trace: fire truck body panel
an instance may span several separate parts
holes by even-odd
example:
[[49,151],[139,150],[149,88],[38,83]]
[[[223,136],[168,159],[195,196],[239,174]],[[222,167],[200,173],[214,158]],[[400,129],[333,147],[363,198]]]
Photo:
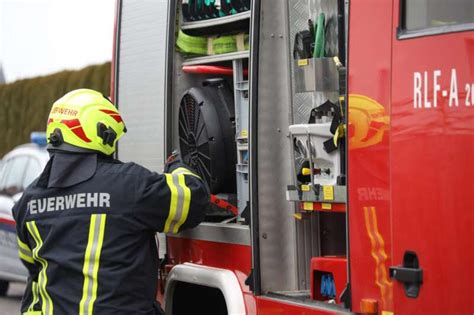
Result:
[[[473,311],[472,299],[473,291],[469,284],[473,279],[473,258],[472,251],[461,250],[472,247],[472,215],[473,199],[468,197],[473,191],[471,180],[473,165],[467,161],[473,157],[473,113],[468,95],[474,76],[472,62],[465,63],[473,56],[474,33],[470,31],[416,37],[416,33],[405,39],[396,31],[400,29],[400,1],[388,2],[351,2],[349,41],[349,116],[354,103],[356,113],[360,102],[351,95],[365,95],[382,106],[373,124],[372,137],[384,132],[381,142],[369,146],[355,140],[349,147],[349,197],[350,263],[353,311],[361,311],[357,301],[372,298],[378,300],[381,310],[392,310],[396,313],[405,314],[424,311],[433,314],[445,314],[454,311],[467,314]],[[423,281],[417,298],[407,298],[403,284],[390,278],[388,267],[402,264],[406,250],[416,252],[420,267],[423,271]],[[349,126],[349,138],[360,140],[353,129]],[[393,18],[389,20],[389,11],[393,11]],[[363,22],[371,16],[371,24]]]
[[[423,282],[417,299],[407,297],[400,282],[393,282],[394,312],[402,314],[416,311],[434,314],[445,314],[449,313],[470,314],[474,309],[472,282],[474,278],[473,230],[474,186],[472,179],[474,172],[474,109],[472,101],[472,87],[474,80],[474,34],[471,23],[471,31],[451,32],[447,30],[437,35],[416,37],[416,32],[404,40],[403,34],[392,35],[392,88],[390,154],[391,176],[392,246],[393,264],[400,265],[403,261],[405,252],[409,250],[416,253],[419,260],[419,266],[423,271]],[[399,12],[395,10],[393,31],[399,19]]]
[[373,299],[379,301],[379,310],[392,310],[391,298],[392,282],[388,275],[388,267],[392,265],[391,254],[391,228],[389,143],[390,135],[389,123],[391,99],[391,85],[392,7],[392,1],[355,1],[350,4],[348,64],[348,111],[349,115],[348,136],[349,140],[348,157],[349,223],[349,271],[351,284],[352,306],[355,312],[360,311],[360,300],[365,299]]
[[[256,314],[255,299],[247,284],[245,283],[251,269],[251,248],[249,244],[244,241],[239,244],[239,235],[230,241],[220,242],[211,241],[185,238],[181,236],[179,237],[168,237],[167,240],[168,247],[169,263],[173,265],[180,265],[188,263],[192,263],[196,265],[194,270],[198,270],[198,266],[204,266],[216,268],[229,271],[234,275],[235,282],[239,284],[239,291],[232,291],[232,296],[238,296],[233,299],[225,297],[227,307],[231,305],[240,308],[239,303],[241,297],[244,304],[247,314]],[[206,284],[215,287],[220,287],[214,283],[225,283],[231,278],[221,278],[214,274],[207,273]],[[164,302],[168,304],[173,300],[173,292],[165,292]],[[191,280],[184,278],[176,279],[172,277],[167,277],[167,285],[172,282],[181,281],[189,282]],[[170,274],[173,273],[174,267]],[[197,283],[195,280],[191,282]],[[246,241],[248,242],[248,236]]]
[[284,315],[288,314],[309,315],[318,315],[341,314],[345,314],[341,310],[329,309],[331,308],[324,309],[324,307],[320,307],[319,309],[314,309],[314,307],[311,307],[306,304],[298,303],[293,302],[295,301],[285,301],[285,300],[266,297],[256,297],[258,310],[257,314],[262,315]]
[[[218,227],[204,223],[197,227],[198,231],[193,231],[192,239],[187,233],[182,233],[177,236],[168,236],[168,253],[170,261],[172,265],[188,262],[226,269],[239,273],[249,275],[251,268],[251,252],[249,235],[248,230],[244,229],[234,228],[239,231],[232,233],[225,232],[225,237],[209,237],[208,235],[221,232]],[[203,236],[199,236],[200,231]]]

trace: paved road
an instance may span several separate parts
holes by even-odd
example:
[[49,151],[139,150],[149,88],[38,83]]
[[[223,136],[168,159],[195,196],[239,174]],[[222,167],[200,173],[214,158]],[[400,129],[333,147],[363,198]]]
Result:
[[0,315],[16,315],[20,314],[21,299],[25,288],[25,284],[15,283],[11,283],[9,290],[6,297],[0,297]]

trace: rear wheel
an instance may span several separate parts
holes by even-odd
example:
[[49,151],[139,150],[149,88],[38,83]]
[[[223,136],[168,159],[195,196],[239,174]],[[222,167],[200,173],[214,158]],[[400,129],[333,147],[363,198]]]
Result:
[[8,281],[0,280],[0,296],[5,296],[7,293],[9,287],[9,283]]
[[[202,314],[211,315],[227,315],[228,313],[226,302],[222,293],[219,289],[200,285],[183,282],[178,282],[175,287],[173,299],[172,315]],[[183,301],[187,301],[184,304]]]

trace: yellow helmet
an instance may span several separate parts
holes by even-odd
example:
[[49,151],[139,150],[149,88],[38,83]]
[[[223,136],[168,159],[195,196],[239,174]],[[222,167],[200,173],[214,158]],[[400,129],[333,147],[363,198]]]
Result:
[[106,155],[110,155],[114,153],[116,149],[116,143],[122,137],[126,131],[125,125],[116,107],[106,98],[100,93],[96,91],[88,89],[80,89],[69,92],[53,104],[47,123],[47,131],[49,148],[56,149],[61,149],[69,151],[78,151],[91,150],[100,152]]

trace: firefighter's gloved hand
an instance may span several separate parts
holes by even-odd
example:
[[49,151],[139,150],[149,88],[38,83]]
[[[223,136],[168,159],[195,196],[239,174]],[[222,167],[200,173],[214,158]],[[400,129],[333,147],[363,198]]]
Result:
[[174,161],[181,161],[181,156],[179,151],[178,150],[174,150],[171,155],[167,158],[166,163],[166,164],[170,163]]
[[183,165],[183,161],[182,163],[180,152],[178,150],[174,150],[170,156],[167,159],[165,163],[164,169],[164,173],[169,173],[174,169],[178,167],[180,166],[178,165]]

